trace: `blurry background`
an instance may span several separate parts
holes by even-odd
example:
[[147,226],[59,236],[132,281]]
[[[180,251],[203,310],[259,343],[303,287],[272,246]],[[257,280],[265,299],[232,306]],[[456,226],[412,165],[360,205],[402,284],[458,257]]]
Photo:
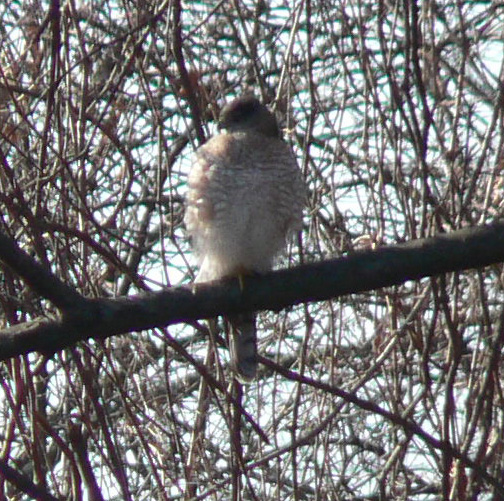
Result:
[[[215,120],[225,101],[251,91],[275,109],[305,177],[309,192],[301,241],[293,243],[278,265],[292,266],[489,222],[503,214],[503,75],[504,7],[499,2],[481,1],[298,0],[144,1],[4,1],[0,6],[0,228],[38,260],[87,297],[128,295],[191,282],[196,264],[181,220],[192,151],[217,130]],[[490,482],[450,454],[389,419],[339,398],[309,382],[320,381],[355,394],[417,424],[430,437],[451,444],[499,482],[504,472],[504,404],[501,348],[504,343],[502,266],[482,270],[458,273],[259,316],[259,353],[308,378],[302,384],[262,367],[257,381],[236,395],[250,416],[244,420],[227,395],[200,377],[184,350],[206,367],[226,387],[231,380],[224,346],[214,350],[204,321],[76,345],[47,360],[36,354],[9,360],[0,366],[0,457],[23,475],[17,488],[0,475],[0,498],[30,499],[22,493],[22,479],[30,479],[48,493],[64,499],[151,500],[184,499],[373,500],[499,499]],[[31,292],[11,270],[0,268],[0,323],[2,327],[57,313],[50,303]],[[262,437],[249,421],[259,424]]]

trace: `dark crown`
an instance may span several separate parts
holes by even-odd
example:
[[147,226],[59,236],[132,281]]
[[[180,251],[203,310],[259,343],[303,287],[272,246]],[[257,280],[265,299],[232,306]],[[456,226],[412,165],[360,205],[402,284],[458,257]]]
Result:
[[219,119],[219,129],[225,129],[229,132],[239,132],[254,131],[272,137],[280,137],[280,130],[275,115],[268,110],[258,99],[253,96],[242,96],[232,101],[222,109]]

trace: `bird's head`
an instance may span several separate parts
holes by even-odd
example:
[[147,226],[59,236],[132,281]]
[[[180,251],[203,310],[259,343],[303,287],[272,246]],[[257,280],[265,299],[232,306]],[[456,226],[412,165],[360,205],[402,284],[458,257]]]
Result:
[[242,132],[253,131],[269,137],[280,138],[280,130],[275,115],[266,108],[258,99],[250,95],[240,97],[230,102],[222,109],[219,119],[219,129],[224,129],[230,132]]

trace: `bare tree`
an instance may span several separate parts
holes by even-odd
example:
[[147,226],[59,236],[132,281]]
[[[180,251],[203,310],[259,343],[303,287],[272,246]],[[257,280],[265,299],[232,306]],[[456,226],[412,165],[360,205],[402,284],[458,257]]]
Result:
[[[0,359],[0,491],[6,499],[328,499],[503,499],[504,453],[503,349],[504,339],[504,253],[503,206],[503,11],[501,4],[484,2],[229,1],[209,2],[66,2],[35,0],[0,4]],[[233,280],[191,289],[195,262],[182,223],[187,174],[193,150],[215,131],[215,120],[224,102],[246,92],[253,92],[282,117],[284,135],[296,152],[309,192],[303,232],[278,265],[288,270],[246,279],[243,291]],[[259,309],[260,365],[257,381],[247,387],[231,381],[224,325],[200,320],[245,308]]]

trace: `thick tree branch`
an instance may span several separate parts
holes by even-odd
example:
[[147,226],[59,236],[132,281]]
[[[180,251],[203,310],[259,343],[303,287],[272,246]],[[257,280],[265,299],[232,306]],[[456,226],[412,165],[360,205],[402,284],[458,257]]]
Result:
[[4,459],[0,458],[0,472],[4,479],[8,480],[11,483],[18,489],[32,498],[41,501],[58,501],[59,498],[53,496],[41,487],[32,482],[31,479],[10,466],[8,464]]
[[30,255],[20,248],[16,242],[0,231],[0,261],[7,265],[36,292],[53,303],[59,310],[72,309],[85,300],[75,289],[63,282],[44,266],[33,259]]
[[[0,332],[0,360],[34,351],[51,353],[87,338],[105,338],[115,335],[247,310],[278,310],[298,303],[325,300],[344,295],[400,284],[409,280],[504,262],[504,221],[492,225],[470,228],[432,238],[381,248],[375,251],[365,251],[341,258],[274,272],[258,277],[246,277],[243,292],[236,279],[198,285],[196,289],[187,286],[177,287],[150,294],[112,299],[79,300],[77,307],[64,311],[62,318],[53,320],[42,319],[8,328]],[[36,287],[39,293],[44,290],[40,287]]]

